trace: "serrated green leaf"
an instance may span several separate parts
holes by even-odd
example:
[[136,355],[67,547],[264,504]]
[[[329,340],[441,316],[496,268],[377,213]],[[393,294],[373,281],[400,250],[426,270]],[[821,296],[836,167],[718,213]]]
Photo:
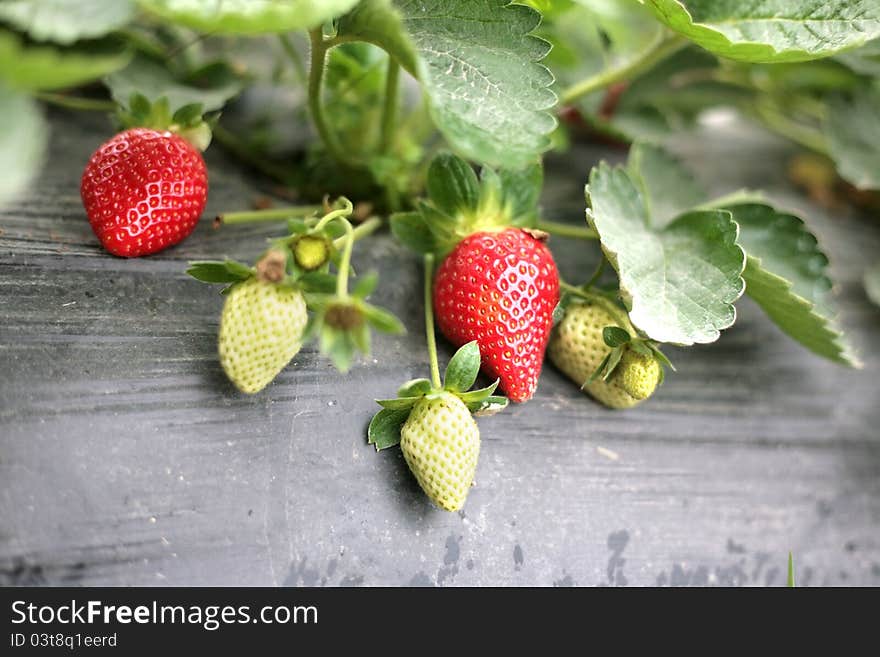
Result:
[[198,30],[218,34],[250,35],[285,32],[316,27],[329,20],[341,15],[353,7],[359,0],[225,0],[221,1],[187,0],[138,0],[142,7],[160,17],[178,24]]
[[48,137],[48,128],[36,103],[24,95],[8,90],[0,80],[0,161],[0,169],[3,173],[0,177],[0,208],[18,194],[32,181],[39,171],[43,163]]
[[37,41],[51,41],[64,45],[70,45],[79,40],[101,37],[126,25],[134,14],[134,3],[130,0],[6,0],[0,4],[0,21],[5,22]]
[[376,288],[378,283],[378,272],[372,271],[356,279],[355,284],[352,290],[352,295],[357,298],[364,299],[371,295]]
[[819,247],[816,239],[808,230],[801,219],[792,215],[779,212],[770,206],[758,204],[731,206],[730,210],[740,227],[740,243],[744,246],[749,257],[745,273],[746,291],[783,331],[815,353],[839,363],[855,366],[858,362],[840,331],[836,328],[830,296],[831,282],[825,273],[828,260]]
[[880,263],[876,263],[865,271],[863,279],[865,290],[868,297],[874,304],[880,306]]
[[647,5],[653,8],[657,16],[671,28],[719,56],[746,62],[784,62],[805,61],[828,56],[845,49],[856,47],[880,35],[880,5],[874,0],[825,0],[821,1],[763,0],[756,2],[720,2],[716,0],[646,0]]
[[254,273],[252,269],[238,262],[228,260],[226,261],[196,261],[190,262],[186,273],[199,281],[211,283],[232,283],[244,280],[251,277]]
[[678,216],[695,207],[705,199],[706,194],[690,173],[679,160],[660,147],[645,143],[637,143],[631,148],[627,164],[627,169],[631,178],[639,188],[646,207],[651,226],[658,230],[662,229]]
[[452,154],[443,153],[436,156],[430,163],[426,183],[428,195],[436,208],[450,217],[455,217],[463,212],[471,212],[477,208],[480,201],[480,183],[476,174],[470,164],[462,159]]
[[485,417],[493,415],[503,410],[508,406],[509,402],[508,398],[501,396],[491,396],[479,402],[473,402],[467,405],[472,414],[478,417]]
[[479,389],[465,392],[457,393],[457,396],[468,405],[475,402],[481,402],[491,397],[501,381],[496,379],[492,384],[486,387]]
[[101,77],[126,65],[131,57],[131,53],[122,41],[110,38],[98,41],[84,42],[73,47],[63,48],[41,45],[24,45],[18,35],[0,28],[0,81],[5,81],[9,87],[27,91],[49,90],[75,86]]
[[608,326],[603,329],[603,339],[606,345],[613,348],[623,345],[631,341],[631,337],[625,329],[615,326]]
[[458,349],[448,363],[444,377],[444,389],[457,393],[466,392],[473,385],[479,372],[480,362],[480,351],[478,341],[471,341]]
[[830,152],[840,175],[855,186],[862,189],[880,189],[880,92],[865,87],[852,98],[835,98],[829,104],[829,112],[825,127]]
[[432,253],[438,248],[435,238],[421,212],[403,212],[394,214],[390,219],[390,225],[392,233],[403,245],[419,253]]
[[401,397],[423,396],[428,393],[434,388],[430,380],[423,378],[419,378],[408,381],[401,386],[398,391],[398,396]]
[[400,430],[410,413],[410,409],[381,409],[372,419],[368,428],[368,444],[373,444],[377,451],[396,445],[400,442]]
[[377,403],[384,408],[394,410],[404,410],[412,408],[413,405],[423,397],[422,396],[400,397],[393,399],[376,400]]
[[373,327],[382,332],[392,334],[400,334],[405,333],[405,326],[397,317],[387,310],[374,306],[368,304],[364,304],[364,309],[367,320]]
[[619,274],[621,293],[627,305],[632,323],[647,336],[657,341],[684,345],[713,342],[721,332],[735,321],[734,303],[745,289],[742,274],[745,264],[745,255],[737,243],[737,226],[727,211],[695,211],[682,215],[662,230],[652,228],[642,195],[625,170],[602,163],[591,171],[588,192],[588,218],[599,234],[603,251]]
[[533,9],[504,0],[395,0],[394,5],[403,19],[403,25],[418,55],[416,74],[428,94],[432,114],[437,126],[454,149],[469,158],[497,166],[517,167],[533,160],[536,155],[550,147],[549,135],[556,126],[555,118],[547,111],[555,105],[556,97],[550,88],[554,77],[540,62],[549,51],[549,44],[531,34],[540,21],[540,15]]
[[154,103],[162,98],[167,99],[170,112],[175,112],[188,105],[200,104],[205,112],[222,109],[229,99],[237,95],[243,89],[243,81],[227,68],[227,76],[215,75],[212,80],[212,86],[200,87],[179,80],[163,65],[143,55],[138,55],[123,69],[106,77],[105,82],[115,100],[122,105],[127,105],[132,95],[137,92]]

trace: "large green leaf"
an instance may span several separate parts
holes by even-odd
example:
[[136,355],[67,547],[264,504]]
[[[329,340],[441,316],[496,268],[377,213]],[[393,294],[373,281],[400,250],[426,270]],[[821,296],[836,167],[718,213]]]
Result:
[[845,49],[856,47],[880,35],[880,4],[875,0],[756,0],[749,2],[734,0],[645,0],[663,22],[696,43],[720,56],[741,61],[758,62],[804,61],[831,55]]
[[880,189],[880,93],[865,89],[851,98],[838,98],[829,103],[829,113],[825,128],[831,153],[841,176],[857,187],[865,189]]
[[749,257],[745,273],[746,291],[784,332],[818,355],[843,364],[857,365],[857,360],[835,325],[830,296],[832,284],[826,273],[827,258],[820,249],[817,241],[799,217],[780,212],[765,204],[732,205],[729,209],[740,228],[740,243],[744,246]]
[[41,41],[52,41],[65,45],[71,44],[81,39],[90,39],[103,36],[127,24],[134,14],[134,0],[6,0],[0,4],[0,20],[13,26],[33,39]]
[[745,264],[745,254],[736,242],[737,228],[729,212],[718,210],[695,211],[684,214],[660,230],[652,226],[643,195],[623,167],[611,167],[604,162],[592,170],[587,190],[588,220],[599,234],[602,248],[619,275],[621,294],[629,310],[632,323],[647,336],[657,341],[684,345],[713,342],[721,331],[735,322],[734,303],[745,289],[742,274]]
[[121,42],[110,40],[86,42],[70,48],[61,48],[39,45],[24,45],[16,34],[0,29],[0,80],[4,80],[11,87],[28,91],[55,89],[75,86],[101,77],[126,65],[132,55]]
[[33,178],[41,166],[47,141],[48,130],[39,109],[33,101],[24,95],[9,90],[0,82],[0,158],[0,170],[4,171],[0,179],[0,208],[21,191]]
[[540,22],[540,15],[533,9],[504,0],[397,0],[394,5],[400,13],[404,27],[418,55],[417,75],[428,94],[434,119],[438,127],[452,146],[466,157],[498,166],[518,167],[530,163],[536,154],[550,147],[549,134],[556,126],[555,118],[547,111],[555,105],[557,96],[549,89],[554,77],[540,62],[548,52],[549,44],[531,34]]
[[529,7],[511,4],[508,0],[484,0],[478,3],[467,0],[364,0],[357,8],[339,20],[337,38],[342,41],[360,39],[379,45],[390,53],[413,75],[418,78],[427,94],[434,122],[454,149],[468,158],[495,165],[515,168],[531,163],[536,155],[550,146],[549,135],[557,123],[547,110],[556,104],[556,95],[549,89],[554,77],[540,62],[548,52],[549,44],[531,34],[540,21],[540,15]]
[[214,33],[248,35],[285,32],[318,26],[326,21],[341,15],[356,5],[358,0],[139,0],[140,4],[149,11],[172,22],[198,30]]

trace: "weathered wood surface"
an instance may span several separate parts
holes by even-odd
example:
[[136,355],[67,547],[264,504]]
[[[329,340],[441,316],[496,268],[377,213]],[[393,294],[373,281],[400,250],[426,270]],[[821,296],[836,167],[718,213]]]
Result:
[[[648,404],[627,413],[606,412],[548,367],[535,401],[481,422],[483,448],[477,484],[463,513],[447,515],[428,506],[396,449],[378,455],[365,443],[364,428],[375,408],[372,398],[391,395],[402,380],[426,373],[418,262],[383,235],[355,255],[356,267],[378,266],[384,281],[375,299],[405,318],[409,335],[375,339],[375,354],[343,378],[308,347],[268,390],[252,398],[237,394],[223,378],[214,350],[221,297],[183,274],[188,259],[223,256],[253,258],[279,225],[211,230],[209,217],[218,211],[248,207],[260,183],[217,149],[210,149],[211,195],[206,218],[187,242],[155,257],[123,261],[101,252],[83,214],[78,195],[78,176],[92,149],[111,132],[103,118],[56,114],[51,156],[40,186],[0,213],[0,581],[5,584],[188,585],[635,585],[674,584],[781,585],[789,549],[795,554],[800,584],[880,585],[880,311],[870,306],[859,283],[862,266],[880,252],[878,222],[852,216],[833,216],[810,205],[784,182],[781,169],[786,147],[748,129],[690,141],[678,147],[719,193],[744,185],[769,188],[776,202],[803,210],[830,250],[845,320],[867,364],[859,373],[827,364],[782,336],[751,302],[739,303],[740,321],[714,345],[670,352],[679,369]],[[580,148],[548,165],[547,216],[577,222],[583,217],[582,185],[589,167],[600,156],[620,158],[619,152]],[[586,278],[594,246],[559,244],[563,269],[571,279]]]

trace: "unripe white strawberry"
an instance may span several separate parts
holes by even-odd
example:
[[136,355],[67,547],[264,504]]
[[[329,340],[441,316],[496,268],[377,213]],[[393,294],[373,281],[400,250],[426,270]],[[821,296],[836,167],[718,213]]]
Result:
[[253,277],[235,286],[226,298],[221,317],[218,346],[221,365],[229,378],[240,391],[254,394],[266,387],[300,350],[308,318],[305,299],[299,290]]
[[449,392],[423,397],[414,406],[400,433],[400,445],[407,464],[423,490],[436,505],[447,511],[456,511],[462,508],[473,482],[480,450],[480,439],[478,427],[467,406],[459,397]]
[[598,378],[588,381],[612,349],[604,342],[603,331],[606,326],[619,326],[632,335],[637,334],[630,324],[608,308],[602,300],[594,302],[576,302],[569,305],[564,318],[554,329],[548,348],[548,354],[551,362],[590,395],[607,406],[617,409],[629,408],[648,398],[653,392],[662,378],[661,366],[654,357],[626,348],[615,370],[607,381]]

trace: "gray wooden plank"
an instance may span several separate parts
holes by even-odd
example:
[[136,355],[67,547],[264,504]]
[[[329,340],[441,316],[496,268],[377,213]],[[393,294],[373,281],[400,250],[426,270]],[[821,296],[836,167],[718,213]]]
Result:
[[[125,261],[102,254],[78,204],[78,176],[91,151],[111,130],[103,118],[53,114],[54,146],[40,187],[0,213],[0,582],[5,584],[508,585],[783,584],[787,551],[794,550],[801,584],[880,585],[880,384],[877,379],[880,313],[868,304],[858,280],[862,267],[880,251],[880,229],[865,217],[832,215],[807,204],[779,175],[788,147],[742,126],[675,145],[718,193],[744,185],[770,187],[774,201],[803,210],[831,252],[844,318],[867,364],[859,373],[824,363],[788,340],[748,301],[739,304],[740,320],[713,345],[670,352],[679,369],[648,404],[623,414],[603,410],[549,367],[534,401],[480,422],[484,444],[476,485],[463,513],[446,515],[427,504],[397,451],[375,454],[363,437],[377,397],[389,395],[403,379],[425,374],[418,261],[382,234],[356,254],[356,268],[378,267],[384,279],[375,300],[400,315],[410,329],[405,337],[377,336],[374,357],[360,360],[348,376],[340,376],[309,346],[265,393],[250,398],[235,393],[218,368],[214,341],[222,298],[182,273],[188,259],[227,255],[252,259],[279,226],[213,229],[206,219],[187,242],[154,257]],[[621,152],[581,147],[548,163],[547,214],[559,220],[582,220],[582,186],[590,165],[600,157],[621,159]],[[211,192],[206,218],[220,211],[248,206],[260,183],[217,149],[210,149]],[[591,270],[594,248],[556,241],[562,270],[573,280]]]

